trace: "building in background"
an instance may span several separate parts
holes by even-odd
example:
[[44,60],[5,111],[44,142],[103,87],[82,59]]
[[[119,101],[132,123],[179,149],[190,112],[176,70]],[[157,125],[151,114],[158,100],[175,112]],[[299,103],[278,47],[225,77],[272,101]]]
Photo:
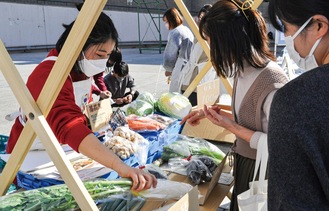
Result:
[[[18,50],[25,50],[48,49],[53,48],[61,33],[64,31],[62,24],[68,24],[77,17],[78,13],[74,6],[83,0],[0,0],[0,38],[9,51]],[[113,20],[117,28],[120,39],[120,46],[139,47],[141,54],[143,49],[150,49],[159,50],[160,53],[166,42],[168,32],[165,28],[162,19],[162,14],[170,7],[176,7],[174,0],[111,0],[106,3],[104,10]],[[195,16],[201,7],[205,4],[209,3],[213,4],[217,0],[184,0],[185,4],[192,16]],[[259,9],[267,19],[267,2],[263,2]],[[272,30],[270,26],[268,30]]]

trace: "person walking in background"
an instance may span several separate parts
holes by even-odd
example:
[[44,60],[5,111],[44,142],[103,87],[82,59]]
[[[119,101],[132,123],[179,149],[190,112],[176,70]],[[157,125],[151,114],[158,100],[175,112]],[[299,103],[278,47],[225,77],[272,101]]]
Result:
[[[195,37],[193,45],[191,48],[191,52],[190,57],[187,63],[183,68],[180,76],[179,83],[180,88],[182,93],[186,90],[191,83],[203,67],[208,61],[208,58],[206,54],[203,50],[200,44],[196,38]],[[211,68],[203,78],[200,82],[200,84],[213,80],[217,78],[217,74],[213,68]],[[196,22],[198,26],[202,18],[209,10],[212,6],[211,4],[205,4],[200,10],[197,17]],[[195,89],[188,98],[192,105],[192,106],[196,106],[197,104],[197,93]]]
[[268,46],[268,41],[266,24],[260,13],[251,9],[251,5],[245,8],[240,1],[232,0],[222,0],[215,3],[206,15],[201,19],[199,31],[202,37],[208,42],[210,49],[211,60],[218,75],[225,78],[230,77],[234,78],[232,101],[232,113],[222,110],[218,105],[210,106],[206,106],[202,109],[195,110],[182,119],[182,123],[187,122],[193,125],[198,124],[200,119],[205,118],[209,119],[214,124],[223,127],[236,135],[236,140],[232,149],[234,153],[234,161],[233,172],[235,181],[231,201],[230,210],[234,211],[238,211],[237,195],[249,189],[249,184],[253,179],[258,142],[267,141],[268,124],[270,107],[274,93],[286,83],[288,82],[288,78],[282,69],[273,61],[275,59]]
[[[100,142],[88,127],[86,117],[82,111],[85,104],[90,96],[91,84],[91,77],[105,70],[107,60],[114,47],[118,41],[118,33],[111,19],[106,14],[102,12],[97,20],[78,57],[69,75],[66,79],[46,119],[54,134],[61,144],[67,144],[75,150],[105,166],[114,169],[122,177],[132,178],[133,184],[132,190],[142,190],[157,186],[157,182],[154,176],[149,174],[142,170],[128,166],[117,156]],[[74,20],[71,24],[65,26],[65,30],[57,42],[56,47],[50,51],[48,55],[33,71],[29,77],[27,83],[27,87],[36,101],[41,91],[70,32],[74,24]],[[7,153],[11,153],[24,127],[27,119],[22,112],[16,119],[11,131],[6,149]],[[80,9],[82,5],[77,7]]]
[[[136,99],[138,97],[139,93],[135,88],[134,78],[130,75],[129,74],[129,69],[128,64],[123,61],[122,62],[114,64],[112,73],[110,73],[104,77],[104,82],[107,88],[112,94],[112,98],[115,103],[111,105],[113,106],[111,107],[121,107],[130,103]],[[126,90],[129,89],[128,93]]]
[[181,71],[184,66],[189,59],[191,47],[193,43],[193,34],[188,27],[183,25],[183,19],[179,11],[175,8],[170,8],[165,12],[163,16],[163,20],[165,23],[166,28],[170,31],[168,35],[167,44],[164,51],[164,56],[163,67],[165,71],[165,76],[169,77],[170,85],[169,92],[180,92],[179,81]]
[[287,51],[293,61],[301,68],[307,71],[291,81],[276,93],[273,100],[270,114],[268,140],[269,160],[268,197],[268,210],[329,210],[329,131],[328,127],[329,117],[329,82],[329,1],[325,0],[270,0],[268,8],[270,20],[275,28],[284,32]]

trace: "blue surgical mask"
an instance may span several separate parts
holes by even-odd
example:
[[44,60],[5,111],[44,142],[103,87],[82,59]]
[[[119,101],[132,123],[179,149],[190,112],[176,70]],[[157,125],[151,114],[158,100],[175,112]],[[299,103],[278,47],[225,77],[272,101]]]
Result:
[[312,19],[314,17],[311,17],[299,28],[293,36],[286,36],[285,39],[286,47],[289,55],[294,62],[301,68],[306,70],[310,70],[314,68],[318,67],[314,54],[314,52],[320,42],[322,38],[322,37],[317,40],[314,44],[309,53],[309,55],[304,58],[302,58],[298,52],[296,50],[294,46],[294,40],[301,32],[307,25]]
[[95,75],[104,71],[105,71],[107,59],[87,60],[84,54],[85,53],[82,53],[83,57],[83,59],[79,61],[78,62],[80,66],[82,71],[86,76],[91,77]]

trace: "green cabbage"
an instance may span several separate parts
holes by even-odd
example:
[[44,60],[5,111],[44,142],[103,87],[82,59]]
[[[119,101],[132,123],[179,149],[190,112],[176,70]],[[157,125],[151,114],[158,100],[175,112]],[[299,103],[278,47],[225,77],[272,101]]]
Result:
[[153,113],[154,111],[154,106],[149,103],[145,101],[136,99],[136,100],[129,104],[127,108],[127,115],[134,114],[135,114],[139,116],[145,116]]
[[144,92],[140,94],[139,95],[137,98],[137,100],[141,100],[145,101],[149,103],[150,103],[153,107],[156,101],[154,97],[151,93],[147,92]]
[[161,95],[156,104],[158,109],[165,114],[170,117],[175,117],[173,118],[181,119],[187,115],[190,111],[192,107],[192,106],[188,99],[184,96],[178,93],[174,92],[169,92]]

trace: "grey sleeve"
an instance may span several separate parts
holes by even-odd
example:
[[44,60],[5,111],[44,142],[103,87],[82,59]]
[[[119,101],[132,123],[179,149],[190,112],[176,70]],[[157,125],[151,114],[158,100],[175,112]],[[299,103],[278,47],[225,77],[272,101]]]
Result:
[[177,33],[172,33],[172,30],[170,34],[169,32],[167,44],[164,53],[164,57],[163,66],[166,71],[171,72],[172,72],[176,63],[178,56],[181,43],[180,40],[180,35]]

